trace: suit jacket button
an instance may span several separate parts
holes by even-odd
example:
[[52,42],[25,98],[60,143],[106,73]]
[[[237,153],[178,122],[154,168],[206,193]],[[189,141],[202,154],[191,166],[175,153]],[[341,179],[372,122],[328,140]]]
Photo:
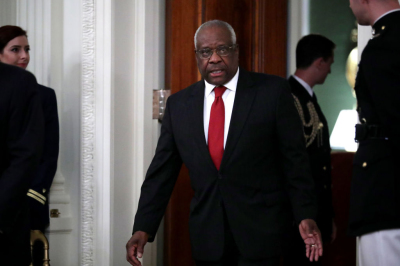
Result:
[[222,179],[223,178],[221,174],[218,174],[218,179]]
[[324,185],[324,189],[327,189],[327,187],[328,186]]
[[326,170],[326,166],[324,166],[323,168],[324,172]]
[[367,162],[365,162],[362,164],[362,168],[363,166],[364,168],[367,167]]

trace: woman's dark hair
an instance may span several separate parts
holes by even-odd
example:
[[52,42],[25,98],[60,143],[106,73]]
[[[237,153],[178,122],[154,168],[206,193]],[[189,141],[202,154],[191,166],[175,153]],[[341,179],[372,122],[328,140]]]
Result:
[[25,36],[27,37],[26,31],[21,28],[17,26],[9,25],[4,26],[0,27],[0,53],[3,53],[3,51],[8,42],[17,37],[21,36]]

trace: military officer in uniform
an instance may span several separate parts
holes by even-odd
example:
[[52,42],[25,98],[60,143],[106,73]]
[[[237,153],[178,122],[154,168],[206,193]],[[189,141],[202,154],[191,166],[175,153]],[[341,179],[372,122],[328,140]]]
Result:
[[44,124],[37,83],[35,77],[30,73],[17,67],[4,64],[0,62],[0,265],[15,266],[30,265],[30,238],[28,199],[26,195],[31,182],[32,172],[36,171],[40,160],[43,146]]
[[400,265],[400,182],[398,165],[400,161],[400,110],[399,106],[400,92],[400,6],[398,0],[350,0],[350,6],[360,25],[372,25],[372,38],[368,43],[362,54],[356,81],[355,89],[357,97],[360,123],[356,127],[356,140],[360,143],[354,159],[350,206],[349,233],[354,236],[359,236],[359,266],[391,266]]
[[[318,204],[318,211],[316,221],[320,229],[324,243],[329,243],[336,237],[336,229],[333,219],[332,194],[331,191],[331,162],[328,125],[319,105],[313,89],[314,85],[319,84],[323,84],[327,76],[331,71],[331,66],[334,60],[334,51],[335,45],[331,40],[321,35],[315,34],[311,34],[303,37],[298,43],[296,50],[296,72],[288,79],[299,115],[303,124],[303,130],[313,178],[314,180]],[[311,262],[304,257],[305,251],[303,241],[298,231],[297,225],[295,225],[291,233],[289,244],[288,252],[284,259],[286,265],[316,265],[321,263],[317,261]]]

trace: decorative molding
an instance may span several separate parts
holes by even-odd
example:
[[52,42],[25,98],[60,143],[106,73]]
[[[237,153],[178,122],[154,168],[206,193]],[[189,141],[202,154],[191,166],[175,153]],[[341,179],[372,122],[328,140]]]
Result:
[[94,0],[81,0],[82,8],[82,73],[81,112],[81,261],[80,265],[89,266],[94,265],[94,189],[94,160],[95,155],[94,151],[95,133],[95,41],[95,7]]

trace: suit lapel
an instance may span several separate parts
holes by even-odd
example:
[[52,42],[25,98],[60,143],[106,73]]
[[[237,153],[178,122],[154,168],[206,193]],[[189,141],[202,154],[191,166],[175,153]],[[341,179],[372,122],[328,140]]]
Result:
[[224,166],[233,152],[239,139],[245,124],[257,91],[255,87],[252,87],[253,81],[250,76],[248,72],[240,68],[239,76],[231,119],[226,143],[225,150],[221,164],[221,168]]
[[201,154],[200,158],[205,158],[211,165],[211,166],[215,168],[215,166],[211,158],[205,138],[204,131],[204,103],[205,85],[203,80],[198,82],[191,95],[188,102],[189,109],[191,109],[190,113],[192,117],[191,116],[191,121],[193,121],[193,137],[195,142],[198,147],[198,150]]

